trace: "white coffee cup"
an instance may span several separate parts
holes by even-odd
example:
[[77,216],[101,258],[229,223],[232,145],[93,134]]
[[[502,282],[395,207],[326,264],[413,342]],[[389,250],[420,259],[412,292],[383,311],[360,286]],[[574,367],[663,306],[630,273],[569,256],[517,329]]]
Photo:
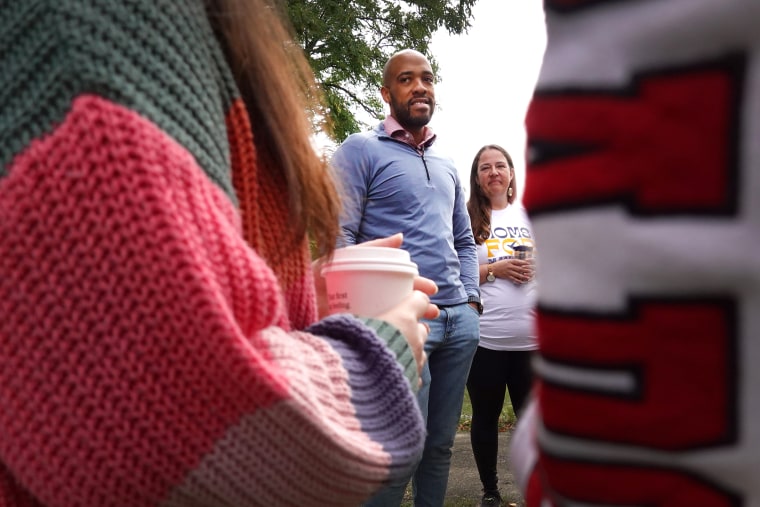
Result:
[[331,262],[323,267],[321,275],[325,276],[329,314],[350,313],[358,316],[369,317],[377,316],[392,308],[412,292],[414,279],[418,274],[417,265],[411,261],[408,252],[399,248],[364,246],[357,245],[336,250]]

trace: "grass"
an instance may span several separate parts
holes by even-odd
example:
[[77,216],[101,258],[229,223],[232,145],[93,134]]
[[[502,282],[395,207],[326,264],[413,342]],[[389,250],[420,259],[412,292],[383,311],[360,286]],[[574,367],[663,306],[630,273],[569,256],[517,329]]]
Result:
[[[513,428],[516,421],[515,415],[507,393],[507,395],[505,402],[503,406],[499,421],[499,431],[507,431]],[[472,415],[472,407],[466,388],[465,390],[462,411],[459,422],[458,431],[462,431],[469,432],[470,430]]]

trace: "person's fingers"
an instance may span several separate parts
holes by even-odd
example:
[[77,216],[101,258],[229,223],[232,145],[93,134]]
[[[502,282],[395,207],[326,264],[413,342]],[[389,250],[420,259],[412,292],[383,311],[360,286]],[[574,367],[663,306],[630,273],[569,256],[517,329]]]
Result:
[[[421,389],[423,385],[422,374],[423,367],[427,359],[427,355],[423,348],[421,351],[421,357],[418,361],[416,357],[415,359],[418,365],[418,389]],[[424,341],[423,344],[424,346]]]
[[433,295],[437,293],[438,289],[437,285],[430,279],[421,276],[417,276],[414,281],[413,289],[423,292],[428,295]]
[[430,302],[429,296],[425,293],[415,289],[412,294],[406,298],[409,305],[418,319],[421,318],[430,311],[430,307],[433,306]]
[[438,314],[438,308],[430,303],[428,295],[421,291],[415,290],[397,305],[387,312],[377,317],[388,322],[396,327],[404,336],[408,343],[420,371],[425,358],[424,353],[424,344],[427,339],[429,328],[426,323],[420,322],[420,318],[428,315],[432,318]]
[[403,233],[398,233],[391,236],[385,237],[372,240],[362,243],[361,243],[356,246],[379,246],[384,247],[399,248],[403,241]]
[[429,303],[427,308],[422,316],[423,318],[431,320],[436,318],[440,315],[440,310],[438,306],[432,303]]
[[524,265],[522,269],[523,270],[523,274],[525,281],[526,282],[530,281],[533,277],[535,272],[534,266],[531,260],[526,260]]
[[429,335],[429,327],[424,323],[419,323],[419,331],[418,336],[420,340],[420,347],[412,347],[415,358],[418,368],[418,375],[421,376],[423,367],[427,358],[426,354],[424,350],[424,345]]
[[319,258],[312,263],[312,272],[315,288],[316,297],[317,301],[318,313],[320,319],[328,315],[329,311],[329,308],[327,295],[326,282],[321,272],[324,264],[324,258]]
[[508,277],[515,283],[526,283],[533,277],[533,268],[532,261],[528,260],[514,259],[510,259],[508,273]]

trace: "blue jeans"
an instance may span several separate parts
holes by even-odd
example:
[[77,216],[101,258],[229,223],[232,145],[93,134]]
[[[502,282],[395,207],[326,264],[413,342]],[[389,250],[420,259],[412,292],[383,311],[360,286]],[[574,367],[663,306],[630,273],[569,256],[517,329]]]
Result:
[[[464,390],[471,362],[479,342],[479,315],[468,303],[458,305],[440,308],[440,316],[434,320],[424,320],[430,327],[430,333],[424,348],[429,358],[422,372],[422,386],[417,397],[420,408],[427,425],[427,435],[423,455],[413,475],[414,505],[418,507],[442,507],[446,493],[452,449],[461,413]],[[365,503],[365,507],[398,507],[401,503],[409,478],[388,485]]]

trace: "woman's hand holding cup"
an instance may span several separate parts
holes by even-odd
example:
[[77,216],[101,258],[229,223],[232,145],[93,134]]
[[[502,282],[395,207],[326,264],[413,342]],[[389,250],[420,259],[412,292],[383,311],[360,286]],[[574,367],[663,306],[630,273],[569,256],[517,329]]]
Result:
[[[437,292],[437,286],[432,280],[416,275],[416,266],[408,261],[400,261],[396,259],[389,261],[391,270],[404,272],[413,279],[405,282],[392,282],[382,275],[378,278],[370,272],[361,274],[356,263],[362,263],[366,257],[355,252],[349,256],[349,251],[340,251],[342,259],[335,259],[326,268],[324,259],[319,259],[313,263],[313,267],[320,318],[332,313],[344,311],[387,321],[404,335],[412,351],[420,371],[425,361],[424,345],[429,332],[428,326],[419,320],[423,318],[431,319],[437,317],[439,313],[438,307],[431,303],[429,297]],[[403,235],[399,234],[362,243],[356,247],[370,247],[399,248],[403,240]],[[402,290],[404,283],[411,284],[411,291],[396,302],[388,297],[395,291]],[[385,304],[380,304],[379,293],[366,294],[367,285],[378,289],[378,283],[385,289]],[[329,295],[323,272],[323,268],[328,275],[341,277],[333,279],[333,285]],[[388,289],[389,284],[403,283],[393,289]],[[383,255],[376,250],[371,256]],[[353,271],[353,275],[347,274],[346,270]],[[390,257],[399,257],[395,254]]]

